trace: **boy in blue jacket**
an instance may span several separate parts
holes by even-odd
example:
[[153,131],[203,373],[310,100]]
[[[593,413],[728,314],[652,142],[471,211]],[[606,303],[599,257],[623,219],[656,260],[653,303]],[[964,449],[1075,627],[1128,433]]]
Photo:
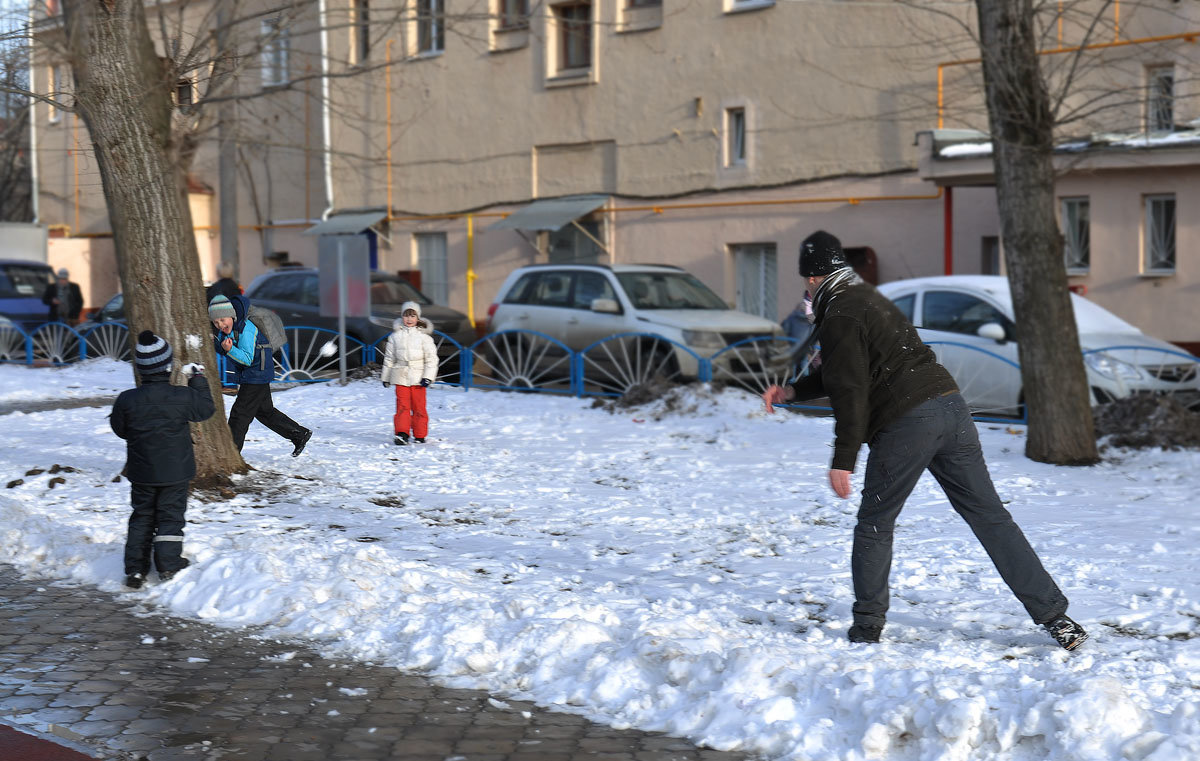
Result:
[[294,445],[292,457],[300,456],[313,432],[299,425],[288,416],[274,407],[270,385],[275,373],[271,347],[268,340],[249,319],[249,300],[239,294],[231,300],[223,295],[217,295],[210,302],[208,312],[214,327],[214,338],[216,353],[227,357],[238,384],[238,391],[230,412],[228,422],[236,447],[241,451],[250,422],[255,419]]

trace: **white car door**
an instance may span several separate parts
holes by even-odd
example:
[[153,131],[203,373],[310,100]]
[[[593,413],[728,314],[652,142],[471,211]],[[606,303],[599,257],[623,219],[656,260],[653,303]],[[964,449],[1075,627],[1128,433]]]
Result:
[[[977,413],[1010,415],[1018,413],[1021,385],[1015,327],[1010,319],[994,304],[979,295],[957,290],[931,289],[923,292],[918,307],[918,326],[921,337],[935,352],[942,365],[950,372],[972,410]],[[986,324],[997,324],[1004,330],[1005,339],[1001,341],[980,336],[978,330]]]

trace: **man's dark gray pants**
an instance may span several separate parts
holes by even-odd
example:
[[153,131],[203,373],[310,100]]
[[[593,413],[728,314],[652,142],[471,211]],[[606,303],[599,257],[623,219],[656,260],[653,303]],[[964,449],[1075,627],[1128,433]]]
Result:
[[879,431],[870,441],[863,494],[854,535],[852,569],[856,601],[853,607],[854,622],[883,627],[889,605],[888,581],[892,556],[893,527],[902,507],[923,472],[928,469],[942,487],[955,511],[968,523],[1002,577],[1036,623],[1043,624],[1065,613],[1069,603],[999,499],[984,461],[976,427],[963,397],[956,393],[926,401]]

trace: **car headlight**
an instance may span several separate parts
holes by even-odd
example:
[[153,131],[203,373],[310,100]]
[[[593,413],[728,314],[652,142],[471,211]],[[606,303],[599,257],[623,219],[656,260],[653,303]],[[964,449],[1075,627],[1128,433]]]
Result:
[[1088,367],[1105,377],[1116,380],[1146,380],[1146,376],[1143,370],[1136,365],[1120,360],[1105,352],[1090,352],[1085,355],[1085,361]]
[[712,331],[682,330],[682,336],[683,340],[686,345],[698,348],[723,348],[725,343],[720,334]]

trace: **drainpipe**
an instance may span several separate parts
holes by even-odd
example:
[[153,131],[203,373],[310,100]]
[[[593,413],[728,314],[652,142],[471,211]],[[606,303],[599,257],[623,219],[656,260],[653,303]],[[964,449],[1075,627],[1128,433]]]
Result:
[[322,93],[323,157],[326,206],[321,215],[322,220],[326,220],[334,207],[332,168],[332,154],[330,89],[329,66],[329,40],[327,0],[318,0],[319,23],[321,28],[320,39],[322,79]]
[[[31,183],[31,201],[32,223],[37,225],[40,221],[38,154],[38,139],[36,125],[36,101],[30,97],[29,104],[30,173]],[[28,20],[29,47],[28,52],[28,77],[27,84],[32,92],[34,85],[34,34],[35,8],[40,0],[31,0],[29,7]]]
[[944,275],[953,275],[953,186],[946,186],[944,194]]

